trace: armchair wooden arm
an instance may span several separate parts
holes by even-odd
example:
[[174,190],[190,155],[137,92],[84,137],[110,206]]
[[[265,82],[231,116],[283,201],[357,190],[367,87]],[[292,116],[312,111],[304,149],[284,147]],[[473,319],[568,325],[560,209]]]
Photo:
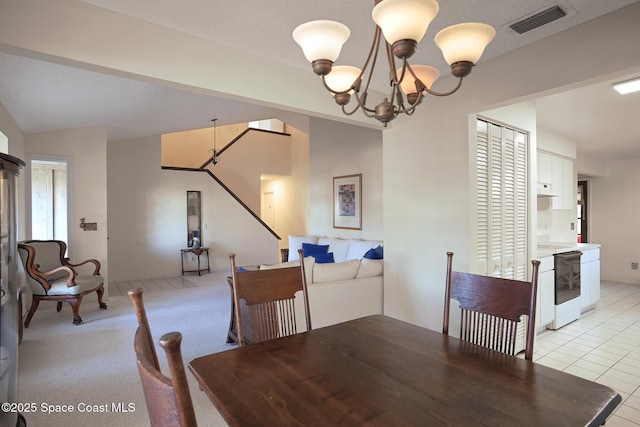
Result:
[[95,259],[88,259],[77,264],[71,263],[69,258],[64,258],[63,261],[64,265],[74,268],[76,268],[89,263],[93,263],[95,268],[92,274],[95,275],[99,275],[100,271],[101,265],[99,261]]
[[39,271],[39,265],[34,265],[35,268],[30,270],[30,274],[32,274],[42,285],[47,291],[51,288],[50,277],[59,272],[63,271],[68,273],[67,286],[72,287],[77,285],[75,281],[77,274],[75,270],[71,267],[66,266],[62,266],[48,271],[42,272]]

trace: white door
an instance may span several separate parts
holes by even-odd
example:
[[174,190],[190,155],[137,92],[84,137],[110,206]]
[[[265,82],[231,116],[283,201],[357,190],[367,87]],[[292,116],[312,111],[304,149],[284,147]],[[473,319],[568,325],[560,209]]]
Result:
[[53,239],[61,240],[68,242],[69,211],[68,170],[68,160],[55,160],[31,159],[29,163],[30,169],[30,204],[31,210],[30,235],[32,239],[44,240]]
[[274,192],[263,192],[262,213],[262,219],[271,229],[275,229],[275,219],[274,196]]

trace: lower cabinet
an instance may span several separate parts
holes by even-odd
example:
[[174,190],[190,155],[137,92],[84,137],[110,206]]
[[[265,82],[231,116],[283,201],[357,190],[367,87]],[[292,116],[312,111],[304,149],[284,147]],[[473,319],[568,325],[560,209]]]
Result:
[[583,250],[581,260],[581,269],[580,273],[581,277],[580,283],[581,289],[581,294],[580,298],[581,304],[581,310],[584,311],[588,309],[600,299],[600,248],[594,248],[596,249]]
[[540,264],[538,285],[536,315],[536,323],[537,327],[542,327],[554,321],[555,290],[554,273],[554,257],[552,256],[540,258]]

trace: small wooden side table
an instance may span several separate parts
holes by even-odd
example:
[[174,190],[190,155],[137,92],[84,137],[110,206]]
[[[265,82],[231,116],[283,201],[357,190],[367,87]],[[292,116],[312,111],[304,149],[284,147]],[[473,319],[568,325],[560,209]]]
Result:
[[[181,249],[181,256],[182,274],[193,272],[197,272],[200,277],[203,271],[210,272],[209,247],[199,247],[197,248],[189,248]],[[197,258],[197,270],[185,270],[184,265],[184,260],[185,254],[189,253],[193,253]],[[206,268],[201,268],[200,256],[206,252],[207,264]]]

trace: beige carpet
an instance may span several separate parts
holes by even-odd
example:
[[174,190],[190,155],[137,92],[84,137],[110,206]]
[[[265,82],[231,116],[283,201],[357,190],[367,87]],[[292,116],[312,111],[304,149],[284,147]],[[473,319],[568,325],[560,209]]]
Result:
[[[19,352],[19,398],[21,403],[35,403],[37,408],[33,413],[22,412],[29,427],[84,426],[116,427],[129,426],[149,426],[148,415],[133,353],[133,337],[137,324],[131,301],[127,295],[109,297],[109,310],[98,310],[96,297],[92,295],[84,299],[81,310],[84,324],[73,326],[70,307],[66,305],[60,313],[56,312],[54,303],[42,302],[24,336]],[[143,296],[151,329],[163,371],[168,373],[165,354],[157,343],[162,334],[172,331],[179,331],[183,334],[182,351],[185,364],[196,357],[235,348],[225,343],[230,315],[230,292],[223,272],[188,277],[198,286],[186,289],[145,292]],[[225,426],[226,424],[213,405],[199,388],[191,373],[186,371],[199,426]],[[133,403],[134,410],[129,412],[116,412],[112,410],[119,405],[126,407]],[[108,408],[108,412],[87,412],[93,405],[100,409]],[[52,405],[65,405],[74,412],[63,412],[63,408]]]

